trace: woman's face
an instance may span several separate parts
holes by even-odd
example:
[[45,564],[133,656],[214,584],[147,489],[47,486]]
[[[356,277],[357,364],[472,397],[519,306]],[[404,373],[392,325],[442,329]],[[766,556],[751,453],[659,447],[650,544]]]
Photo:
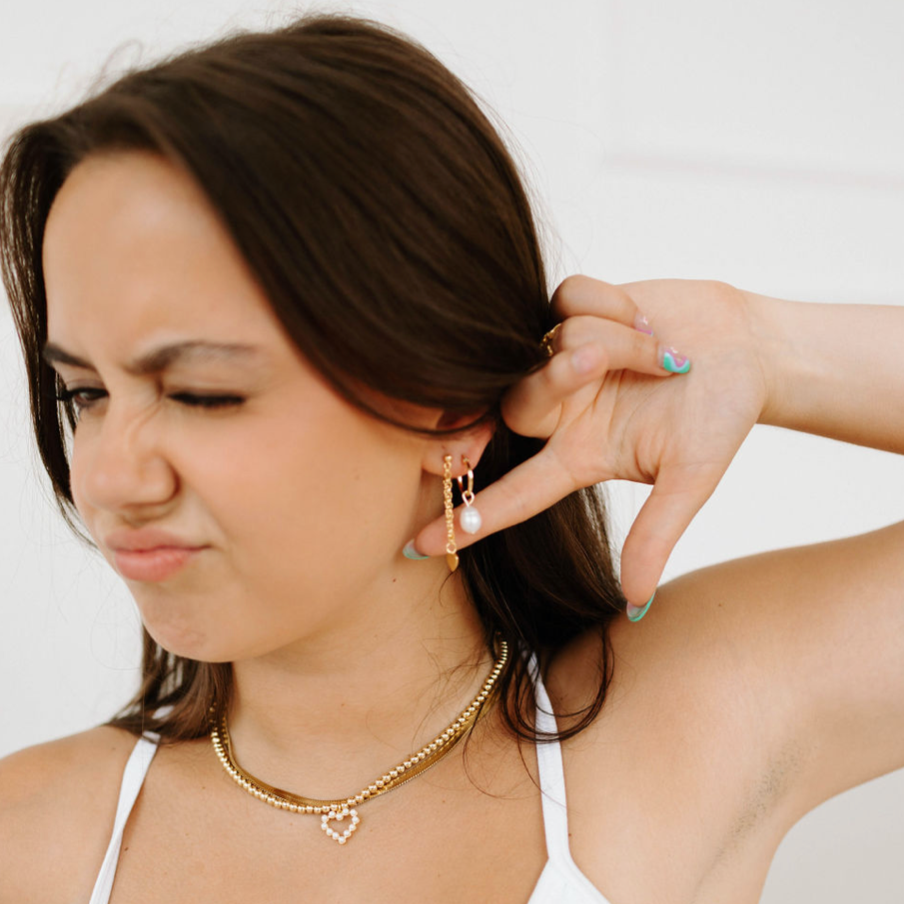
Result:
[[[166,649],[194,659],[222,662],[260,655],[356,621],[378,618],[416,570],[436,563],[408,563],[399,552],[418,526],[441,512],[435,479],[423,473],[425,457],[442,458],[439,446],[369,417],[340,398],[300,355],[283,330],[227,232],[195,183],[165,159],[148,153],[130,152],[88,157],[71,172],[55,200],[48,219],[43,254],[48,306],[48,342],[83,364],[53,362],[68,389],[84,389],[75,399],[81,410],[71,455],[71,488],[76,507],[107,561],[118,566],[107,536],[124,528],[159,527],[202,549],[180,570],[164,580],[126,579],[149,633]],[[185,341],[244,347],[225,352],[198,350],[142,373],[131,365],[162,346]],[[192,397],[226,397],[218,407],[202,407]],[[425,570],[416,577],[427,593]]]

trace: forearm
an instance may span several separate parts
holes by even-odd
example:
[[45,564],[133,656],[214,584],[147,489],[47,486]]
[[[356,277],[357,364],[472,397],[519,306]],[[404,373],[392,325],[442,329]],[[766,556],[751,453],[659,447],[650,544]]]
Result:
[[747,292],[752,326],[766,373],[769,398],[758,422],[803,431],[861,445],[904,454],[904,307],[872,305],[795,302]]

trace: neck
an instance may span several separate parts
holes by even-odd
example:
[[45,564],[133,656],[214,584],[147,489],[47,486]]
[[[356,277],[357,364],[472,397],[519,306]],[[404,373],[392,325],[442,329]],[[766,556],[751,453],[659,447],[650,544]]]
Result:
[[[460,573],[447,574],[443,562],[435,562],[432,579],[423,583],[421,592],[409,595],[407,604],[394,606],[372,605],[340,630],[325,630],[313,637],[262,657],[233,664],[234,694],[228,718],[236,755],[242,767],[272,784],[309,797],[336,798],[350,795],[443,731],[476,696],[493,666],[493,658],[485,649],[482,626],[465,593]],[[426,568],[418,578],[429,577]]]

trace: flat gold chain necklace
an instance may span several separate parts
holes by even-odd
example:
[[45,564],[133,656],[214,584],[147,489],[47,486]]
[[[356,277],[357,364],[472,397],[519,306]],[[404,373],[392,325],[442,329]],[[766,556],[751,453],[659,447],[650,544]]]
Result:
[[[446,756],[485,710],[494,696],[494,687],[508,659],[508,645],[504,639],[499,641],[500,652],[491,672],[476,697],[445,730],[432,741],[410,756],[353,796],[344,799],[328,800],[313,799],[293,794],[270,785],[243,770],[234,758],[225,709],[214,722],[210,735],[217,756],[226,771],[239,786],[257,798],[276,808],[300,814],[321,815],[321,828],[327,836],[343,846],[350,839],[361,821],[356,808],[365,802],[396,788],[420,774]],[[343,823],[347,818],[350,824],[340,833],[330,823]]]

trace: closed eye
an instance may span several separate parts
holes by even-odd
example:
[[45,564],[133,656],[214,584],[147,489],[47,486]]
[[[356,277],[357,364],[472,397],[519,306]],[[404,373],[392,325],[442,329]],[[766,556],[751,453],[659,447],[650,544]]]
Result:
[[213,408],[239,404],[243,402],[244,398],[236,396],[223,395],[217,396],[204,396],[188,393],[172,394],[170,397],[187,405],[197,407]]
[[[246,400],[242,397],[231,395],[198,395],[190,393],[174,393],[169,398],[191,407],[216,408],[238,405]],[[71,389],[61,390],[55,396],[59,402],[72,402],[78,412],[91,407],[98,399],[106,394],[104,390],[87,387],[75,387]]]

